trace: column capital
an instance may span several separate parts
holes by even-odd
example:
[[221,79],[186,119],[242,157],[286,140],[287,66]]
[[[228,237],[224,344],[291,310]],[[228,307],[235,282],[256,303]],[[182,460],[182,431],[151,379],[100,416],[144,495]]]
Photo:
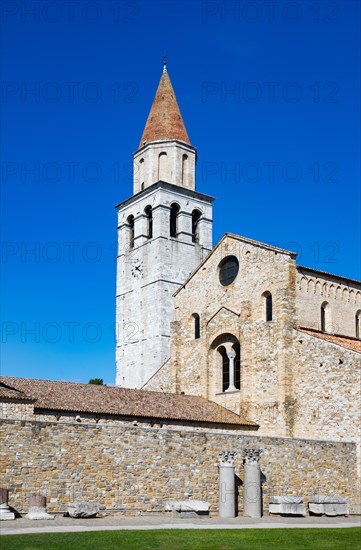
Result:
[[261,450],[253,448],[248,448],[244,449],[244,457],[245,463],[258,463],[262,452]]
[[218,453],[219,463],[220,466],[234,466],[234,461],[237,455],[237,453],[232,451],[222,451]]

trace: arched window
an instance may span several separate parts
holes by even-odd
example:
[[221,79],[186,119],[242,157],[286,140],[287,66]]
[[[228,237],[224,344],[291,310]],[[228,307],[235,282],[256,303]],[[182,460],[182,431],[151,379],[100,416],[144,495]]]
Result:
[[194,315],[193,313],[194,323],[194,337],[195,339],[199,339],[200,337],[200,319],[199,315],[195,313]]
[[361,337],[361,310],[359,310],[356,312],[355,319],[355,330],[356,338],[360,339]]
[[265,315],[265,319],[268,323],[268,321],[272,321],[273,317],[273,312],[272,295],[269,291],[265,291],[263,295],[264,299]]
[[192,242],[194,243],[198,243],[199,241],[199,223],[201,216],[201,212],[198,210],[193,210],[192,215]]
[[134,248],[134,217],[135,216],[131,215],[129,216],[128,216],[127,220],[129,231],[129,247],[130,249]]
[[323,304],[321,306],[321,330],[322,332],[326,332],[329,324],[329,306],[328,302],[323,302]]
[[171,206],[170,215],[170,236],[175,238],[177,237],[178,229],[177,225],[178,217],[178,216],[180,209],[179,205],[175,203],[174,202]]
[[241,382],[240,361],[240,345],[238,340],[233,334],[223,334],[215,339],[211,347],[215,350],[218,357],[219,364],[221,369],[221,376],[222,392],[226,393],[238,390],[240,389]]
[[147,238],[150,239],[153,237],[153,223],[152,208],[151,206],[147,206],[144,211],[146,215],[147,219]]
[[159,154],[158,161],[158,181],[162,180],[165,181],[166,179],[166,171],[167,157],[167,153],[163,152]]
[[182,160],[182,184],[185,185],[189,182],[187,182],[188,162],[188,155],[184,154],[183,153]]
[[140,189],[143,190],[144,190],[144,158],[141,158],[139,162],[139,177]]
[[226,392],[238,390],[240,389],[240,346],[238,342],[237,342],[227,351],[226,347],[222,345],[218,348],[218,352],[222,355],[222,391]]

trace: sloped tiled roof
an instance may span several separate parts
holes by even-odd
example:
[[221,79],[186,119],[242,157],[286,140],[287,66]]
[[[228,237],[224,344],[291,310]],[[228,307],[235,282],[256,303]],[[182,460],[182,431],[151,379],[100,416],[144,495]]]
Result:
[[151,142],[162,140],[179,140],[190,144],[190,142],[176,98],[175,93],[168,74],[164,69],[156,93],[142,136],[139,147]]
[[23,401],[33,401],[35,400],[29,398],[24,392],[20,391],[8,386],[7,385],[0,382],[0,399],[7,399]]
[[228,424],[248,426],[258,428],[257,424],[239,416],[217,404],[200,397],[178,394],[144,391],[117,387],[113,387],[25,378],[7,377],[0,377],[0,382],[23,392],[29,397],[36,399],[35,408],[40,409],[77,412],[123,416],[176,420],[192,422],[200,422]]
[[326,341],[343,347],[359,353],[361,353],[361,340],[351,337],[335,334],[331,334],[319,331],[305,327],[298,327],[297,330],[299,331]]

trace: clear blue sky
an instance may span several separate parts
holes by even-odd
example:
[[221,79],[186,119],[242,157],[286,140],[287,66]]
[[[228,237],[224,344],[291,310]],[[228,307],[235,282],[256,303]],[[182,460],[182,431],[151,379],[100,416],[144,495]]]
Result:
[[[197,190],[217,197],[214,210],[214,243],[227,231],[298,251],[300,264],[354,278],[360,277],[360,220],[359,3],[351,1],[333,2],[279,2],[273,9],[263,2],[144,1],[120,3],[108,1],[80,2],[72,8],[64,2],[2,2],[2,284],[2,374],[88,382],[93,376],[114,384],[115,364],[114,360],[116,213],[114,206],[132,194],[131,169],[132,153],[136,151],[161,73],[163,52],[167,52],[169,72],[192,144],[198,148]],[[37,13],[29,13],[36,3]]]

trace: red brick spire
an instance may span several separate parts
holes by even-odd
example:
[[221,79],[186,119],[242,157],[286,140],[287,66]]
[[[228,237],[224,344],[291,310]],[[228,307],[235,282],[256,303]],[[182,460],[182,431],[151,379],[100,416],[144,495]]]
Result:
[[164,61],[163,71],[153,103],[141,138],[140,147],[151,142],[159,140],[170,140],[175,139],[191,144],[180,112],[180,111],[172,85],[166,69],[166,64]]

